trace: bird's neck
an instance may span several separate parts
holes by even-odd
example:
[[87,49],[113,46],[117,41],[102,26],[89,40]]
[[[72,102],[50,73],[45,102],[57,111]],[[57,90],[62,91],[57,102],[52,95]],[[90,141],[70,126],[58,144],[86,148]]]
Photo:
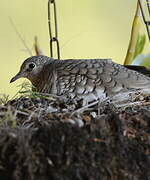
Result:
[[30,77],[30,79],[29,79],[37,92],[50,93],[54,93],[52,92],[53,90],[53,85],[55,84],[54,79],[54,73],[52,69],[50,70],[51,69],[47,67],[45,68],[44,68],[34,76]]
[[48,77],[47,78],[47,73],[45,73],[41,71],[36,74],[33,74],[29,76],[28,77],[28,78],[31,82],[34,87],[34,90],[38,92],[42,92],[42,90],[44,86],[45,82],[46,82]]

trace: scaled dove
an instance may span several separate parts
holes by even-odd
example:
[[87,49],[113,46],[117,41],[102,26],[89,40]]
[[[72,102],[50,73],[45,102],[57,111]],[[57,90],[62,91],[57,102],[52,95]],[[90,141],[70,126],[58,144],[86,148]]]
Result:
[[64,60],[60,60],[52,59],[46,56],[34,56],[25,60],[21,66],[20,70],[18,74],[12,78],[10,82],[13,82],[18,79],[22,77],[29,79],[34,87],[36,87],[36,91],[44,93],[54,94],[60,96],[62,95],[66,97],[75,98],[83,98],[87,103],[96,100],[103,101],[107,98],[110,98],[115,101],[131,101],[135,94],[145,92],[149,92],[150,88],[150,78],[140,73],[123,66],[119,64],[115,63],[108,59],[78,59],[76,60],[72,59]]

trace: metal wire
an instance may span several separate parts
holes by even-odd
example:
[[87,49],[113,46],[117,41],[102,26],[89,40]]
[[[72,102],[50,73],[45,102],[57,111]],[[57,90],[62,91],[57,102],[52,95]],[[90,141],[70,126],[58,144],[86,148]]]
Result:
[[[57,19],[56,5],[55,0],[48,0],[48,22],[49,28],[50,44],[50,55],[52,59],[54,55],[54,51],[55,53],[56,52],[58,60],[59,58],[60,60],[60,50],[59,45],[58,34]],[[54,45],[56,45],[56,47],[55,52],[54,49]]]
[[[147,20],[146,19],[146,18],[143,7],[141,1],[142,0],[138,0],[140,6],[141,12],[143,19],[144,23],[145,23],[148,35],[149,40],[150,42],[150,26],[149,28],[150,24],[150,19],[149,21]],[[148,0],[146,0],[148,10],[149,16],[150,18],[150,1]]]
[[146,0],[147,4],[148,11],[149,13],[149,17],[150,15],[150,1],[148,0]]

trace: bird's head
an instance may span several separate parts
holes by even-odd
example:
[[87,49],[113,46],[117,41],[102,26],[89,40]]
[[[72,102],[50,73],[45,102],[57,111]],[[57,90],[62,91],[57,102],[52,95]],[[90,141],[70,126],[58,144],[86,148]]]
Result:
[[22,78],[26,78],[28,79],[32,82],[33,81],[35,77],[37,77],[44,65],[46,63],[51,60],[50,59],[50,58],[46,56],[33,56],[29,58],[24,61],[20,68],[20,71],[10,80],[10,84],[11,83],[17,80],[18,79],[24,77]]

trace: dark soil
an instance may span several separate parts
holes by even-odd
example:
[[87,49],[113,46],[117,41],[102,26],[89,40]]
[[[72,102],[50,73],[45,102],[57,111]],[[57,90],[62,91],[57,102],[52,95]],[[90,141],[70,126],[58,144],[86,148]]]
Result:
[[108,104],[104,106],[97,105],[97,104],[85,109],[78,111],[81,107],[82,103],[69,100],[65,100],[57,98],[21,98],[10,101],[4,105],[0,105],[0,180],[58,180],[150,180],[150,105],[147,106],[143,105],[134,107],[129,107],[123,110],[115,109],[112,105]]

